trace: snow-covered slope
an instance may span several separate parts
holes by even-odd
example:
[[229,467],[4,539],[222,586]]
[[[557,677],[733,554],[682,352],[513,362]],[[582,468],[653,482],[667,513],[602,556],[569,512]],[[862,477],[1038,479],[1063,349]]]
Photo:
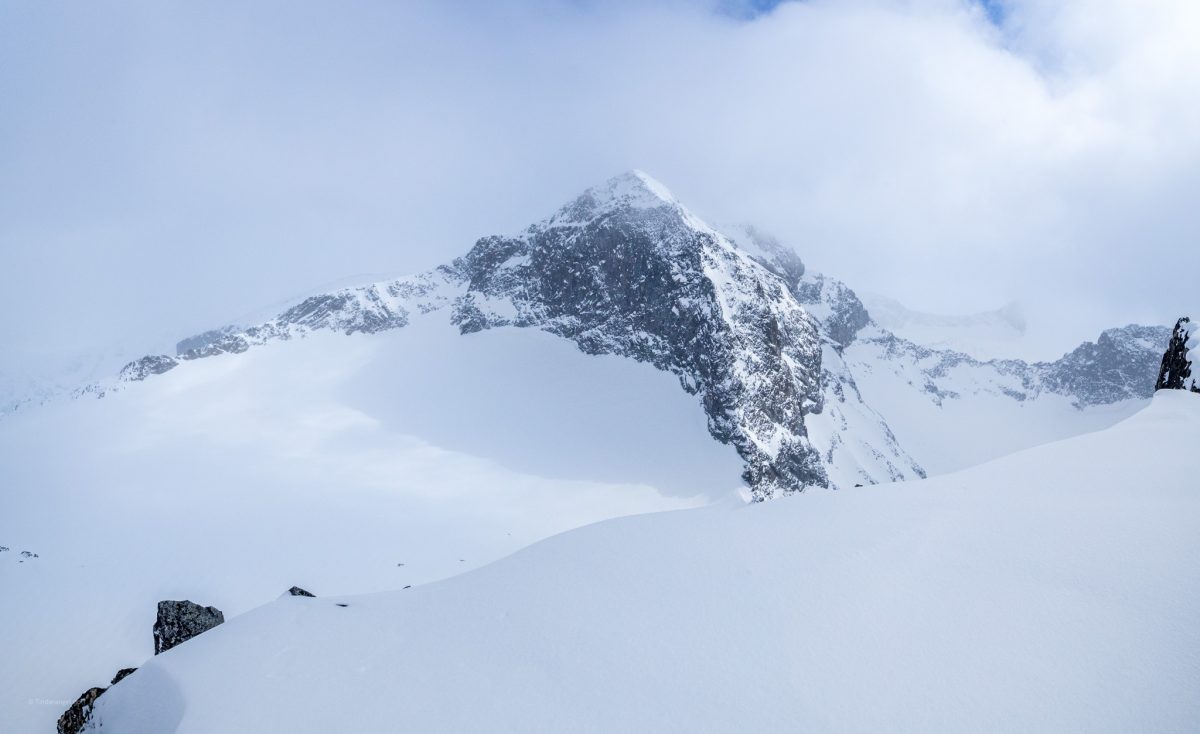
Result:
[[1104,331],[1095,342],[1085,342],[1055,362],[1031,363],[1013,359],[980,361],[962,353],[926,348],[871,324],[842,353],[866,402],[881,413],[899,441],[931,475],[960,469],[1025,448],[1109,426],[1145,406],[1154,390],[1152,379],[1169,332],[1165,327],[1130,326]]
[[190,363],[99,400],[65,401],[0,421],[0,540],[0,569],[0,732],[49,732],[69,702],[90,686],[105,685],[118,668],[137,664],[153,652],[149,631],[157,600],[191,598],[235,615],[297,584],[323,595],[395,589],[457,574],[566,529],[618,515],[692,506],[735,492],[740,485],[738,456],[709,437],[702,408],[669,375],[632,360],[584,355],[571,343],[535,330],[501,329],[463,336],[444,319],[414,316],[407,328],[351,338],[327,331]]
[[966,471],[917,482],[797,495],[764,505],[722,506],[612,520],[557,536],[479,570],[437,583],[364,597],[278,599],[147,662],[98,701],[95,721],[106,731],[191,734],[203,732],[451,731],[866,732],[1193,732],[1200,728],[1200,564],[1198,454],[1200,395],[1164,390],[1146,410],[1112,428],[1036,448]]

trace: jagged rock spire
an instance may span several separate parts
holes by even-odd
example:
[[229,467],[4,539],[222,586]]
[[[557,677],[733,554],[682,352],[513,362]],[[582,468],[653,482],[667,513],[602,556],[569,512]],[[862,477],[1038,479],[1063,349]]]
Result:
[[1182,317],[1177,322],[1172,332],[1171,338],[1163,357],[1155,390],[1168,389],[1187,389],[1200,394],[1200,385],[1192,373],[1193,362],[1197,360],[1197,354],[1200,350],[1200,338],[1197,334],[1199,324],[1191,322],[1188,317]]

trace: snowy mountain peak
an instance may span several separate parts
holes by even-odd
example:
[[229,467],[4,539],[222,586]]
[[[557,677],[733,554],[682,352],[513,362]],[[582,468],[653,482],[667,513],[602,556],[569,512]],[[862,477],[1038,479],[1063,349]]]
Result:
[[678,201],[665,185],[640,170],[633,169],[610,179],[603,184],[589,189],[583,196],[589,196],[601,205],[610,203],[641,208],[651,208],[664,205],[679,205]]
[[683,223],[688,228],[728,242],[725,236],[688,209],[660,182],[640,170],[631,170],[610,179],[604,183],[588,189],[564,206],[550,218],[529,228],[525,234],[533,234],[540,230],[558,227],[580,227],[612,217],[639,218],[645,213],[657,211],[662,218]]
[[[254,326],[217,329],[179,342],[176,355],[151,355],[129,363],[114,384],[88,386],[81,393],[103,396],[203,358],[237,355],[265,343],[302,338],[317,331],[370,334],[408,327],[414,318],[433,313],[466,334],[501,328],[530,327],[570,340],[586,354],[624,356],[677,376],[681,388],[701,401],[712,437],[734,447],[744,462],[743,478],[757,500],[816,486],[834,488],[919,477],[939,459],[938,446],[946,443],[938,417],[913,430],[892,430],[927,407],[937,411],[995,398],[1007,409],[1058,396],[1069,411],[1148,397],[1166,336],[1159,327],[1128,327],[1108,332],[1051,364],[1010,360],[982,361],[955,350],[931,348],[880,327],[851,287],[818,273],[808,273],[793,249],[750,225],[714,229],[689,211],[661,184],[640,171],[629,171],[583,192],[553,215],[514,236],[483,236],[465,255],[427,273],[313,294]],[[1019,316],[1008,310],[978,320],[1018,331]],[[921,436],[936,436],[925,452],[919,449]]]

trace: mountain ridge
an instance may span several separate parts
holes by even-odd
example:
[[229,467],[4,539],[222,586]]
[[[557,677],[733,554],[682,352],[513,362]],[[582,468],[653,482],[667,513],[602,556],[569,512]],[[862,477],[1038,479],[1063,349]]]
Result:
[[938,406],[976,389],[1021,403],[1048,394],[1067,396],[1078,409],[1149,397],[1158,360],[1162,352],[1154,345],[1166,328],[1131,326],[1108,330],[1051,363],[978,359],[957,351],[925,347],[878,326],[856,292],[837,279],[808,271],[795,251],[751,226],[730,227],[728,235],[711,227],[680,203],[665,186],[640,171],[630,171],[584,192],[545,219],[514,235],[481,237],[465,255],[424,273],[311,295],[256,326],[219,328],[179,341],[175,355],[148,355],[126,365],[113,383],[87,385],[74,394],[98,396],[173,369],[192,360],[239,353],[267,342],[300,338],[316,331],[369,334],[407,326],[413,316],[445,311],[462,334],[506,327],[534,327],[571,340],[586,354],[620,354],[675,374],[684,390],[701,398],[713,438],[733,445],[747,465],[743,477],[754,499],[764,499],[814,486],[834,488],[925,476],[923,459],[910,455],[870,396],[864,397],[858,381],[890,363],[901,381],[895,389],[913,390]]

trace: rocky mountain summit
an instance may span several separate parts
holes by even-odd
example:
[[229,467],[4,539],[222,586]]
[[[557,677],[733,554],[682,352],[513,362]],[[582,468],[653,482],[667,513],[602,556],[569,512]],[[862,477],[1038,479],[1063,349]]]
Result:
[[735,447],[745,464],[743,477],[756,501],[812,487],[835,488],[925,476],[920,462],[905,449],[859,382],[885,365],[898,377],[893,388],[939,405],[987,392],[1020,403],[1047,394],[1066,396],[1078,409],[1149,396],[1167,332],[1163,327],[1130,326],[1107,331],[1052,363],[976,359],[952,350],[930,348],[901,338],[876,324],[854,291],[839,281],[807,270],[796,252],[754,227],[738,226],[716,230],[697,217],[650,177],[634,170],[584,192],[548,218],[515,235],[482,237],[464,256],[424,274],[313,295],[265,322],[247,327],[227,326],[180,341],[174,355],[149,355],[126,365],[116,383],[89,386],[80,393],[97,395],[162,374],[192,360],[239,353],[270,341],[300,338],[311,332],[371,333],[405,327],[413,317],[440,312],[464,334],[505,327],[536,328],[573,341],[584,353],[623,355],[676,375],[682,388],[702,401],[712,437]]
[[832,479],[806,431],[805,416],[821,410],[821,344],[817,321],[797,302],[787,282],[685,209],[660,184],[639,173],[630,173],[588,191],[546,220],[515,237],[486,237],[454,265],[467,281],[467,292],[455,300],[451,319],[464,333],[502,326],[534,326],[575,341],[585,353],[625,355],[678,375],[682,388],[701,397],[713,437],[735,446],[746,463],[744,479],[759,498],[814,485],[829,486]]

